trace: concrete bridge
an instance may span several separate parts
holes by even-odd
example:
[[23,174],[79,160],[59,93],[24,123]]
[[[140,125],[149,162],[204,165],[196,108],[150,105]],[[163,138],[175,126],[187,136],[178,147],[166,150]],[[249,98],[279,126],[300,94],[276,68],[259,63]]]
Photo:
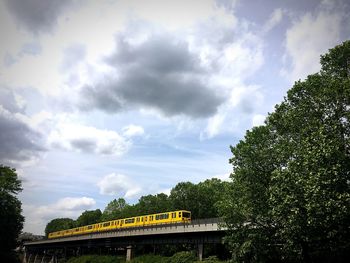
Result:
[[[225,233],[225,228],[223,228],[219,218],[206,219],[194,220],[190,223],[167,224],[142,227],[126,228],[103,232],[45,240],[24,243],[25,251],[24,262],[28,263],[45,262],[55,262],[58,256],[68,257],[66,255],[80,255],[87,251],[92,249],[102,250],[118,250],[122,249],[126,250],[126,260],[130,261],[132,257],[134,248],[139,245],[177,244],[195,244],[197,247],[197,254],[200,261],[203,257],[203,248],[205,243],[222,243],[222,239]],[[49,261],[42,260],[45,256]]]

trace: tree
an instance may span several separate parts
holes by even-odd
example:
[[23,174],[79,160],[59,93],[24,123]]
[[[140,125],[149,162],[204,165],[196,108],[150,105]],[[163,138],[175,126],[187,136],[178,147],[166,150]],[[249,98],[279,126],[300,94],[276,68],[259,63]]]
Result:
[[14,251],[17,245],[17,239],[23,227],[24,218],[21,214],[22,211],[21,206],[21,202],[17,199],[16,195],[22,190],[21,185],[21,181],[17,178],[16,170],[6,166],[0,165],[0,233],[0,258],[5,262],[14,262],[16,257]]
[[139,201],[136,205],[139,214],[150,214],[163,212],[172,210],[171,204],[167,195],[163,193],[159,193],[161,194],[142,196],[139,200]]
[[197,197],[198,197],[196,185],[190,182],[179,182],[175,187],[171,189],[170,198],[172,205],[173,209],[176,210],[182,210],[182,209],[191,211],[192,213],[192,217],[194,218],[198,218],[198,206]]
[[95,209],[97,210],[93,210],[89,211],[87,210],[82,213],[77,219],[75,224],[77,227],[82,226],[93,224],[101,221],[101,219],[102,213],[100,209]]
[[272,178],[273,184],[271,188],[271,205],[275,208],[271,211],[271,215],[278,223],[278,237],[284,242],[283,251],[287,252],[293,258],[306,261],[312,260],[313,254],[326,255],[330,252],[343,253],[349,244],[349,225],[350,214],[347,208],[350,202],[349,180],[350,162],[349,150],[349,95],[350,87],[348,79],[341,80],[337,77],[333,77],[334,71],[330,74],[324,69],[323,74],[315,74],[310,76],[303,82],[297,82],[289,92],[286,99],[269,118],[273,130],[283,138],[277,143],[292,150],[284,167],[275,171]]
[[102,220],[105,221],[120,218],[129,217],[129,213],[126,213],[130,205],[126,203],[125,199],[121,198],[120,198],[117,200],[115,199],[110,202],[105,209],[102,215]]
[[226,189],[226,197],[219,204],[219,208],[229,229],[229,234],[226,239],[231,249],[234,258],[238,261],[252,261],[261,262],[272,261],[276,254],[271,250],[271,246],[274,242],[274,223],[271,219],[269,213],[270,209],[269,202],[269,191],[271,175],[277,166],[276,158],[278,150],[274,148],[274,136],[266,126],[260,126],[254,128],[246,133],[244,140],[241,140],[236,146],[231,148],[233,156],[230,160],[234,171],[231,175],[232,183]]
[[213,179],[208,179],[203,182],[197,183],[198,192],[197,190],[198,195],[197,198],[198,204],[197,202],[198,210],[198,218],[213,218],[219,216],[218,209],[218,204],[224,197],[223,193],[225,192],[224,189],[228,186],[228,182],[224,182],[216,178],[211,178]]
[[169,198],[171,202],[173,209],[183,209],[191,211],[192,214],[192,218],[196,219],[201,218],[217,217],[218,215],[216,203],[223,198],[223,193],[222,189],[225,188],[225,183],[218,179],[210,179],[212,180],[207,180],[198,184],[194,184],[190,182],[182,182],[177,184],[172,190]]
[[267,118],[265,125],[248,131],[244,139],[231,149],[233,156],[230,161],[233,165],[232,184],[228,191],[228,199],[222,202],[220,207],[229,230],[228,240],[234,255],[238,261],[270,261],[269,255],[276,255],[278,260],[295,261],[326,261],[337,260],[348,255],[350,248],[350,212],[348,208],[350,201],[350,78],[350,42],[348,41],[331,50],[321,58],[322,70],[317,74],[311,75],[304,81],[297,81],[286,97]]
[[73,228],[76,226],[74,220],[69,218],[57,218],[52,220],[46,225],[45,230],[45,234],[47,237],[49,233],[62,230]]

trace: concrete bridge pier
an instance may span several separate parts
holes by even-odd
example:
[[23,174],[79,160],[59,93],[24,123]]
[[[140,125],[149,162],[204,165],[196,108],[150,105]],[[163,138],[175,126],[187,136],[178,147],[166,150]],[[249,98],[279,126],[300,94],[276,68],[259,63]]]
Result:
[[199,243],[198,246],[198,251],[197,249],[198,257],[199,261],[202,261],[203,259],[203,255],[204,245],[203,243]]
[[133,256],[133,247],[131,246],[127,246],[126,249],[126,261],[131,261]]
[[57,263],[58,261],[57,262],[57,258],[54,254],[49,262],[50,263]]
[[27,256],[26,249],[24,249],[22,261],[22,263],[27,263]]

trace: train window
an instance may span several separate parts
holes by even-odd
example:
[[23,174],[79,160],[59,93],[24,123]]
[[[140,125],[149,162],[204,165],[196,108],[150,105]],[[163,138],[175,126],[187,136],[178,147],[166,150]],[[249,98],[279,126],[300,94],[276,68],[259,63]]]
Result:
[[169,218],[169,214],[159,214],[157,215],[156,216],[156,220],[160,220],[167,219]]
[[188,218],[192,217],[190,216],[192,215],[188,212],[183,212],[183,217]]
[[90,225],[86,228],[88,229],[92,229],[94,227]]
[[151,216],[150,217],[150,221],[153,221],[154,217],[153,215]]
[[179,213],[179,217],[181,218],[182,217],[182,213],[180,211]]
[[107,222],[103,224],[103,228],[104,227],[110,226],[110,222]]
[[172,213],[172,218],[176,218],[176,213]]
[[133,218],[129,219],[127,219],[125,220],[125,224],[130,224],[135,222],[135,219]]
[[140,218],[139,216],[136,220],[136,222],[140,222]]

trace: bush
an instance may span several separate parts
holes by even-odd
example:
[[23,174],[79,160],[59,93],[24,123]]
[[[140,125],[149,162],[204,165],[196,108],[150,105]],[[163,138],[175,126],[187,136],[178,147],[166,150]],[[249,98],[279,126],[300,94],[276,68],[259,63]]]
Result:
[[195,253],[186,251],[182,251],[175,254],[171,257],[169,259],[168,263],[191,263],[195,262],[197,258],[196,259]]
[[145,255],[137,257],[136,257],[130,262],[135,263],[167,263],[169,262],[169,258],[167,257],[163,257],[159,255]]
[[125,262],[124,258],[113,256],[94,255],[85,255],[83,256],[70,258],[67,262],[68,263],[120,263]]
[[223,262],[221,261],[216,257],[218,256],[209,256],[208,258],[204,259],[204,262],[209,263],[216,263]]

